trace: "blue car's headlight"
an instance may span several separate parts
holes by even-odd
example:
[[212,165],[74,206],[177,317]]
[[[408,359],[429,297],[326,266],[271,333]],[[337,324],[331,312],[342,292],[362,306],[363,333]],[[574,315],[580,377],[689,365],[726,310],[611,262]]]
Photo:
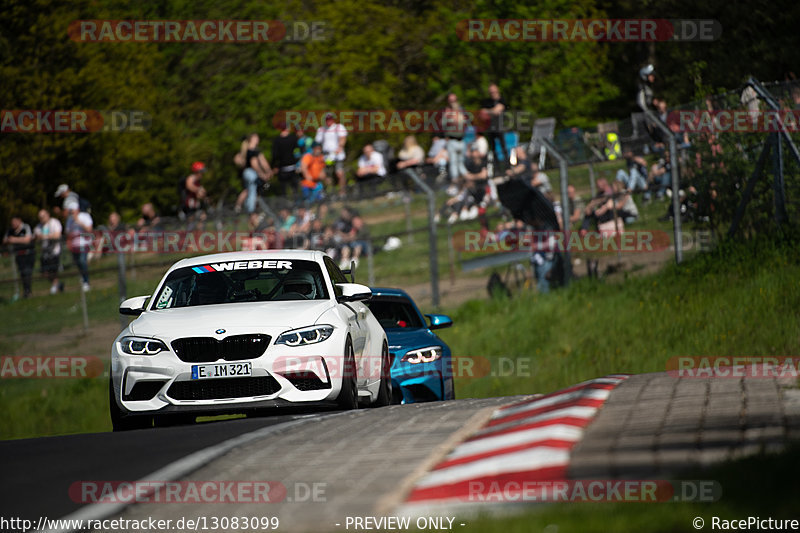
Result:
[[440,346],[431,346],[426,348],[416,349],[408,352],[403,356],[402,361],[412,364],[427,363],[433,362],[441,358],[443,351]]
[[150,338],[144,338],[129,336],[127,336],[120,339],[119,343],[121,351],[127,354],[134,355],[154,355],[168,350],[167,346],[161,341]]
[[283,333],[276,339],[275,344],[283,344],[289,346],[300,346],[318,343],[328,339],[332,334],[334,330],[333,326],[327,325],[317,325],[288,331]]

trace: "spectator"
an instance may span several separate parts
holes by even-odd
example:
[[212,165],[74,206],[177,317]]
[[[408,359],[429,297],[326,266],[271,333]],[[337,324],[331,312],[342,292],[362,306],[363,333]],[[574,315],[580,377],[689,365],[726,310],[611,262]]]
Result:
[[[84,212],[80,212],[78,202],[70,201],[66,207],[67,217],[66,226],[66,230],[69,248],[72,254],[73,260],[79,271],[83,281],[82,290],[85,292],[90,291],[88,265],[88,252],[92,242],[90,233],[93,228],[93,221],[91,215]],[[151,209],[153,204],[145,204],[145,206],[149,205]]]
[[47,210],[43,209],[38,212],[39,223],[35,228],[34,233],[37,240],[41,241],[41,272],[51,281],[50,295],[63,290],[64,285],[58,281],[58,275],[60,268],[61,241],[62,225],[59,220],[51,216]]
[[34,235],[29,225],[23,222],[21,216],[13,216],[11,220],[11,226],[7,231],[3,239],[3,245],[9,245],[12,253],[14,254],[19,276],[22,282],[23,290],[23,298],[27,298],[31,296],[32,275],[35,265],[35,248]]
[[312,151],[303,155],[301,161],[301,171],[302,179],[300,183],[303,201],[309,203],[317,202],[322,199],[324,190],[323,183],[326,179],[325,170],[325,162],[320,143],[314,142],[312,146]]
[[612,186],[614,193],[614,199],[617,216],[623,220],[626,224],[630,224],[636,221],[639,215],[638,209],[629,191],[625,190],[621,181],[615,181]]
[[529,159],[526,151],[523,146],[519,146],[514,149],[516,154],[516,164],[512,166],[505,171],[505,174],[510,177],[517,177],[530,184],[535,187],[537,186],[533,184],[534,179],[533,166],[533,162]]
[[652,64],[649,64],[639,70],[639,91],[637,95],[637,103],[642,110],[653,110],[654,104],[653,90],[652,86],[655,80],[654,68]]
[[[503,114],[506,109],[506,104],[500,93],[498,86],[494,83],[491,83],[488,88],[488,98],[484,99],[481,104],[481,108],[487,110],[489,117],[489,124],[485,134],[489,145],[489,149],[493,152],[498,169],[501,170],[505,168],[506,161],[508,160],[508,151],[506,147],[503,124]],[[499,141],[501,151],[497,153],[496,140]]]
[[666,197],[666,193],[671,185],[671,170],[670,155],[669,151],[665,151],[664,158],[659,159],[657,163],[653,164],[649,176],[651,187],[656,187],[656,198],[660,200]]
[[376,151],[371,144],[366,144],[363,149],[363,154],[359,157],[358,162],[357,179],[361,182],[375,181],[383,178],[386,174],[386,169],[383,156],[380,152]]
[[248,220],[248,228],[250,232],[250,237],[242,240],[242,250],[252,251],[257,250],[265,250],[278,247],[278,239],[273,220],[255,212],[249,215]]
[[313,148],[314,138],[305,135],[305,131],[301,128],[297,128],[296,131],[297,142],[297,146],[295,154],[295,158],[299,161],[302,157],[304,155],[311,152]]
[[258,147],[260,140],[258,134],[252,133],[245,138],[240,149],[240,153],[244,154],[245,166],[242,172],[243,180],[245,184],[245,189],[240,193],[235,206],[236,212],[240,212],[243,203],[248,213],[254,212],[256,208],[259,185],[259,180],[264,183],[268,182],[272,174],[272,169],[263,154]]
[[425,160],[426,164],[432,165],[436,172],[436,181],[441,181],[446,177],[447,173],[448,158],[447,141],[448,140],[438,135],[433,135],[432,143]]
[[397,169],[402,172],[410,176],[412,173],[418,176],[416,169],[423,164],[425,157],[425,153],[412,134],[404,138],[403,148],[399,151],[398,156]]
[[581,220],[583,216],[581,207],[578,204],[579,200],[576,194],[576,190],[574,186],[568,185],[567,189],[568,201],[568,207],[567,211],[569,214],[569,220],[570,226]]
[[60,184],[55,192],[55,198],[61,198],[62,202],[61,209],[66,213],[66,206],[68,202],[73,201],[80,203],[79,195],[73,191],[72,192],[67,184]]
[[466,174],[465,161],[465,144],[463,140],[467,124],[466,116],[458,101],[458,96],[454,93],[450,93],[447,98],[447,106],[443,114],[443,128],[447,142],[447,156],[449,164],[449,168],[450,178],[452,182],[456,182]]
[[200,161],[195,161],[191,166],[191,173],[183,179],[181,190],[181,205],[180,214],[186,217],[189,222],[189,230],[193,229],[194,223],[196,218],[204,219],[204,214],[198,214],[206,200],[207,193],[202,184],[202,178],[207,170],[205,164]]
[[552,187],[550,183],[549,178],[545,173],[539,170],[539,163],[536,161],[531,161],[532,173],[533,176],[530,182],[531,186],[537,189],[550,200],[552,201]]
[[160,217],[156,212],[152,203],[148,202],[141,207],[141,216],[137,222],[136,229],[137,233],[159,233],[163,232],[163,228]]
[[618,170],[616,177],[617,181],[622,181],[626,189],[632,191],[641,190],[645,191],[644,199],[648,200],[650,196],[647,184],[647,162],[640,156],[634,156],[633,152],[628,151],[623,154],[626,161],[628,170],[627,172],[623,169]]
[[482,228],[488,230],[488,221],[485,214],[486,210],[486,204],[488,199],[486,193],[488,182],[488,175],[486,162],[477,150],[471,150],[469,159],[465,163],[465,167],[467,171],[465,174],[465,182],[467,190],[473,204],[470,208],[468,216],[469,219],[479,218]]
[[483,132],[481,131],[477,131],[475,140],[472,142],[471,147],[472,150],[477,150],[481,155],[481,157],[485,159],[487,157],[489,149],[489,144]]
[[351,208],[344,206],[340,213],[340,217],[335,224],[336,229],[341,241],[340,250],[340,268],[345,269],[349,268],[351,260],[355,262],[357,268],[360,256],[363,250],[367,247],[368,233],[366,225],[358,212]]
[[296,197],[298,193],[297,166],[297,159],[295,152],[298,142],[296,136],[285,123],[282,123],[280,132],[273,141],[272,150],[272,160],[273,166],[277,171],[277,175],[278,195],[286,197]]
[[340,196],[344,197],[346,193],[346,180],[344,168],[345,152],[345,147],[348,133],[346,129],[343,125],[336,123],[334,113],[327,113],[325,116],[325,125],[320,127],[317,131],[315,141],[321,144],[323,153],[328,164],[333,164],[335,169],[335,173],[339,187]]

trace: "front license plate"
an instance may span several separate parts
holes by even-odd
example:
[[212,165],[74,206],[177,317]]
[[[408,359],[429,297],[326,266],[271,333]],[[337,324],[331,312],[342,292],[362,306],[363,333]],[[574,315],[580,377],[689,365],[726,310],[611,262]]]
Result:
[[246,363],[232,363],[220,364],[198,365],[192,365],[191,369],[192,373],[192,379],[209,379],[233,377],[248,376],[252,376],[252,363],[248,362]]

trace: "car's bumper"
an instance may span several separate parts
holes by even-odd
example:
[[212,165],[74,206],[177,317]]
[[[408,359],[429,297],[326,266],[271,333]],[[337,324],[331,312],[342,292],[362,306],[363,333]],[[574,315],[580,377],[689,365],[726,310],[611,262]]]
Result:
[[196,413],[222,413],[289,405],[307,405],[330,402],[336,399],[341,389],[343,353],[322,353],[333,351],[335,346],[344,346],[344,340],[332,338],[316,345],[289,348],[270,345],[262,356],[235,363],[252,363],[251,376],[204,379],[192,379],[192,366],[196,364],[213,364],[222,363],[193,363],[181,361],[174,352],[163,352],[155,356],[132,356],[121,352],[116,341],[112,349],[112,380],[114,395],[120,410],[126,414],[169,413],[189,412]]
[[441,360],[433,363],[421,363],[416,365],[402,364],[398,367],[393,367],[391,374],[393,387],[402,393],[403,403],[409,403],[444,400],[453,398],[453,379],[451,373],[445,370]]

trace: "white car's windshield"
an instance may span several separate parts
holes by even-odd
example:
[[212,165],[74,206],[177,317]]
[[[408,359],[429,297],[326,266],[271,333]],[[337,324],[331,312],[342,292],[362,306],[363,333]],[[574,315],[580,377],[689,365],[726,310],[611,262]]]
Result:
[[247,260],[205,264],[177,269],[169,274],[155,299],[152,309],[165,309],[204,305],[261,301],[314,300],[328,299],[328,293],[320,267],[316,262],[304,260],[273,260],[249,259]]

